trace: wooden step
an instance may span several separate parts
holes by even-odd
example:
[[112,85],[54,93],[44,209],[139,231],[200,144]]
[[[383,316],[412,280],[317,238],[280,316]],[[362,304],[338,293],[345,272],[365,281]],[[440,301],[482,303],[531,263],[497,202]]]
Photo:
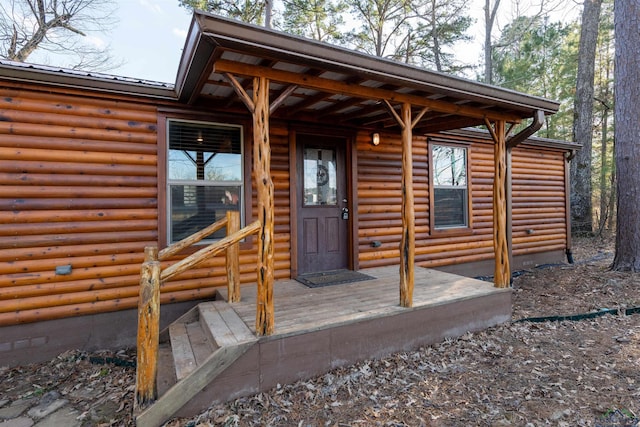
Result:
[[161,396],[177,382],[174,360],[172,353],[172,348],[168,342],[159,344],[158,358],[157,367],[158,365],[156,383],[158,396]]
[[228,303],[224,301],[213,301],[199,304],[196,309],[189,312],[170,325],[163,335],[168,337],[169,342],[160,346],[158,369],[172,371],[159,373],[158,382],[159,399],[136,417],[136,425],[141,426],[158,426],[168,419],[188,401],[210,383],[239,357],[258,341],[256,337]]
[[224,347],[250,341],[254,341],[256,338],[249,328],[228,303],[224,301],[213,301],[209,302],[198,304],[200,318],[200,323],[202,328],[209,337],[215,343],[217,347]]
[[177,380],[180,380],[194,371],[197,366],[196,361],[187,332],[186,324],[182,323],[172,323],[169,328],[169,333]]

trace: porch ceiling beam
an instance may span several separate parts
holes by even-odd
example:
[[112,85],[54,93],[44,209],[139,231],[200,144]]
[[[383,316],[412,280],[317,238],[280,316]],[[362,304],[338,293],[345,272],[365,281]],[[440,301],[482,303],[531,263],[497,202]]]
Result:
[[269,110],[270,114],[273,114],[284,101],[299,87],[296,85],[291,85],[281,92],[277,98],[270,104]]
[[444,101],[435,100],[420,96],[395,92],[396,91],[351,84],[346,82],[332,80],[320,77],[301,74],[255,65],[220,59],[214,64],[214,71],[220,73],[228,73],[249,76],[261,76],[282,83],[296,84],[300,86],[323,91],[366,99],[378,99],[410,104],[417,106],[428,107],[432,110],[446,113],[491,120],[500,120],[510,122],[520,122],[522,118],[514,114],[496,112],[465,105],[459,105]]

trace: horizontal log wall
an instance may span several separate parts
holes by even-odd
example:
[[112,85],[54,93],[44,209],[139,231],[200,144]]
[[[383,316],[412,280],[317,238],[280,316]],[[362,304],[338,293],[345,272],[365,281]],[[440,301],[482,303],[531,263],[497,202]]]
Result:
[[[137,304],[138,284],[144,246],[157,244],[157,184],[156,107],[119,98],[105,99],[69,94],[34,91],[16,86],[0,89],[0,325],[4,325],[133,307]],[[70,274],[56,273],[56,267],[72,266]]]
[[[30,90],[18,85],[1,89],[0,108],[0,326],[137,307],[140,271],[145,246],[158,244],[157,106],[122,97],[103,98],[79,92],[60,93]],[[360,268],[398,263],[401,229],[401,175],[402,167],[400,134],[383,134],[380,146],[371,146],[369,133],[360,133],[357,138],[358,255]],[[492,259],[492,193],[493,167],[492,144],[479,139],[470,146],[473,230],[463,235],[432,236],[429,223],[428,145],[426,137],[416,137],[413,149],[416,226],[416,264],[428,267]],[[563,152],[518,147],[513,153],[514,212],[513,219],[514,256],[563,248],[566,240]],[[275,278],[289,278],[291,266],[289,180],[289,133],[285,124],[271,123],[272,173],[275,189]],[[161,303],[212,297],[217,287],[226,285],[225,257],[218,257],[163,284]],[[240,254],[241,283],[255,283],[256,246],[244,244]],[[71,265],[71,274],[56,274],[56,267]],[[250,139],[250,129],[246,129],[245,137]]]
[[[68,94],[31,90],[18,86],[1,88],[0,111],[0,326],[132,308],[137,307],[140,271],[144,247],[158,244],[157,106],[122,97],[105,99],[79,92]],[[276,278],[289,277],[290,259],[288,134],[286,128],[272,127],[273,175],[276,191]],[[225,257],[218,257],[162,285],[161,303],[184,301],[214,296],[217,287],[226,285]],[[241,283],[255,282],[255,247],[243,246],[240,257]],[[71,265],[71,274],[56,274],[56,267]],[[176,261],[175,258],[164,263],[165,267]]]
[[[415,137],[413,150],[416,224],[416,264],[427,267],[491,260],[494,256],[492,237],[493,218],[492,189],[494,170],[493,143],[482,139],[459,141],[469,143],[472,205],[472,230],[464,233],[435,235],[431,233],[429,221],[429,199],[427,142],[425,138]],[[398,263],[401,226],[400,204],[401,160],[400,135],[382,134],[380,146],[372,146],[369,134],[361,133],[357,140],[358,179],[357,183],[359,226],[358,234],[359,262],[360,268],[365,268]],[[514,193],[514,255],[542,252],[564,248],[566,235],[564,204],[564,153],[527,147],[515,149],[513,153]],[[374,247],[374,242],[381,242],[380,247]]]
[[512,219],[513,223],[513,252],[514,256],[556,250],[565,250],[567,235],[565,194],[565,180],[564,153],[550,150],[525,148],[518,147],[512,151],[513,211]]

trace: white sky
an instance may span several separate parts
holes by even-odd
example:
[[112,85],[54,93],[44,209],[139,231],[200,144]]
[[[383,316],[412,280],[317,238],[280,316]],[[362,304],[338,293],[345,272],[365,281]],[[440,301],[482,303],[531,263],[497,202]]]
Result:
[[[119,23],[113,30],[107,43],[111,45],[113,55],[124,62],[122,66],[108,73],[129,77],[172,83],[174,82],[185,39],[191,20],[191,15],[185,8],[179,7],[178,0],[118,0],[118,11]],[[476,19],[476,24],[470,28],[469,34],[476,38],[476,42],[456,47],[456,55],[469,63],[480,62],[483,34],[483,10],[484,0],[474,0],[468,14]],[[572,6],[573,12],[561,11],[553,15],[552,20],[564,20],[577,16],[579,9],[573,1],[562,0],[564,7]],[[498,23],[500,27],[508,22],[510,13],[506,11],[513,0],[502,0],[504,12]],[[521,3],[534,3],[540,0],[521,0]],[[530,9],[523,9],[533,14],[533,5]]]

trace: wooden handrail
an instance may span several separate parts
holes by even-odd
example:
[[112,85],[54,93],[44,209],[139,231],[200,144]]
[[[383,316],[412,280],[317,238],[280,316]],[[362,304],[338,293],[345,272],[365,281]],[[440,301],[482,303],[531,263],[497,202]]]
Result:
[[205,238],[226,226],[228,221],[226,217],[225,217],[205,228],[165,248],[158,253],[158,259],[161,261],[165,260],[187,248],[188,247],[198,243]]
[[[157,396],[156,382],[158,350],[159,345],[160,289],[161,283],[189,269],[226,250],[226,263],[228,271],[228,293],[230,302],[240,301],[239,278],[239,242],[250,235],[259,232],[262,223],[258,220],[239,230],[240,219],[238,211],[228,211],[226,217],[198,232],[158,252],[157,247],[145,247],[145,260],[141,268],[140,295],[138,309],[138,322],[136,388],[134,411],[139,413],[156,400]],[[170,266],[162,272],[160,261],[171,257],[190,246],[226,226],[228,235],[222,239],[203,248]]]
[[177,275],[219,253],[248,236],[255,233],[260,229],[260,225],[259,221],[255,221],[242,229],[198,251],[178,262],[165,269],[161,274],[160,280],[165,281]]

